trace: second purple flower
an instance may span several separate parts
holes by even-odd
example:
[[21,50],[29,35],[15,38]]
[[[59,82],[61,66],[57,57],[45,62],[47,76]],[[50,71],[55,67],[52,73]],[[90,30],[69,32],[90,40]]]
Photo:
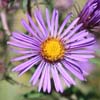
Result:
[[97,32],[97,29],[100,33],[100,0],[88,0],[84,7],[79,15],[80,18],[79,23],[83,23],[83,28],[90,30],[92,30],[96,29]]

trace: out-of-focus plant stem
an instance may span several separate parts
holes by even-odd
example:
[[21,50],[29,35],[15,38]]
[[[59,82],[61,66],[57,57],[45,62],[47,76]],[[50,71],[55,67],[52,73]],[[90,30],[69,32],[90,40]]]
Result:
[[27,11],[30,16],[31,16],[31,0],[28,0],[27,3]]
[[12,34],[11,33],[8,26],[7,18],[6,11],[4,10],[2,10],[0,14],[2,25],[5,32],[8,36]]
[[[45,2],[38,2],[38,5],[47,5],[47,3]],[[34,3],[34,6],[37,6],[37,3]]]
[[5,80],[11,84],[17,85],[23,87],[30,88],[32,87],[21,83],[20,83],[7,74],[5,72],[4,79]]

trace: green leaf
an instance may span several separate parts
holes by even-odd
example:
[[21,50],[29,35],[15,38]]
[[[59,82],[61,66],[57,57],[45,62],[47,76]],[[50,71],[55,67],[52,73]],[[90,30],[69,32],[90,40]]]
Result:
[[100,59],[98,58],[93,58],[95,59],[91,59],[90,61],[95,64],[100,65]]
[[96,54],[100,55],[100,50],[98,50],[97,49]]
[[21,0],[21,6],[24,12],[26,11],[27,7],[28,0]]
[[44,95],[42,93],[34,92],[36,91],[31,91],[31,92],[24,94],[24,98],[32,99],[30,98],[34,99],[32,98],[38,98]]
[[44,0],[44,3],[45,1],[50,11],[52,12],[54,7],[54,0]]
[[28,98],[37,98],[42,96],[42,94],[40,93],[33,93],[35,94],[30,94]]

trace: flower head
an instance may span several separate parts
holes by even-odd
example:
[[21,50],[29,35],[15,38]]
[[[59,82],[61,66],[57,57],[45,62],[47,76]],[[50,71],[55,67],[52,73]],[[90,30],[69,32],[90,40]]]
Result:
[[[28,35],[18,32],[13,32],[9,42],[8,43],[9,45],[20,48],[15,50],[17,53],[22,55],[22,56],[15,58],[12,59],[12,61],[19,61],[24,60],[24,63],[21,64],[17,66],[13,69],[14,72],[18,72],[20,76],[30,69],[36,65],[37,65],[36,69],[30,81],[34,87],[38,82],[38,88],[39,92],[42,88],[44,92],[47,91],[48,93],[51,92],[51,81],[49,80],[53,79],[54,85],[57,92],[63,92],[62,82],[64,82],[69,88],[71,85],[75,85],[74,79],[68,74],[71,73],[81,80],[85,80],[85,79],[84,75],[88,73],[86,69],[81,66],[80,67],[80,63],[87,62],[89,59],[94,57],[93,54],[94,51],[89,49],[89,46],[92,46],[95,42],[95,41],[94,37],[88,36],[88,31],[84,30],[79,31],[82,24],[76,25],[80,18],[76,18],[66,29],[66,24],[69,20],[72,14],[68,14],[68,15],[63,22],[59,28],[59,16],[58,11],[54,9],[52,16],[52,18],[50,18],[48,9],[46,9],[46,24],[44,21],[42,17],[41,11],[38,9],[34,12],[34,16],[38,25],[35,24],[30,16],[28,14],[27,16],[31,25],[31,27],[27,24],[25,20],[21,20],[24,27],[30,34]],[[47,28],[46,26],[47,23]]]
[[94,30],[95,28],[99,30],[100,30],[100,0],[88,0],[86,4],[83,9],[79,15],[80,18],[79,23],[84,23],[83,26],[83,28],[85,28],[89,30],[93,30],[92,29]]

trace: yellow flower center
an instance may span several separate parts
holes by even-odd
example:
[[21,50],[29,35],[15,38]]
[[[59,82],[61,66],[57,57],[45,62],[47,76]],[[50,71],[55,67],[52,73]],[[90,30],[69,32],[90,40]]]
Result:
[[64,54],[65,51],[64,46],[59,39],[55,38],[49,38],[41,44],[41,53],[43,57],[44,58],[49,61],[52,62],[56,61],[63,58]]

